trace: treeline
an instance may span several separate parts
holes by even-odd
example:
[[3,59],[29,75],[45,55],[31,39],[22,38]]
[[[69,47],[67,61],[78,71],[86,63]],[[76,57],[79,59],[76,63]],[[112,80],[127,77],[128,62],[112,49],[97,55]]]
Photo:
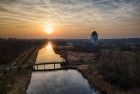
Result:
[[0,65],[3,64],[9,64],[15,60],[20,54],[29,49],[33,47],[37,47],[41,45],[43,43],[44,43],[45,40],[43,39],[15,39],[17,38],[2,39],[0,37]]

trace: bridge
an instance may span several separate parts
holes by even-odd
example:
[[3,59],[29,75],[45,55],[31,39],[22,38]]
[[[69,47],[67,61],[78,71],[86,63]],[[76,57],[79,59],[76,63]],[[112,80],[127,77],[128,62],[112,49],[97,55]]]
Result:
[[61,66],[62,63],[66,63],[64,62],[41,62],[39,63],[34,65],[33,69],[35,70],[33,71],[47,71],[60,70],[62,69]]

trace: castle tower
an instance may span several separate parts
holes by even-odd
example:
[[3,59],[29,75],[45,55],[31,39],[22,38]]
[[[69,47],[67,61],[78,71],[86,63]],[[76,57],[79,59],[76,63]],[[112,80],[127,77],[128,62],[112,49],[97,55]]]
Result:
[[98,35],[96,31],[93,31],[91,35],[91,43],[95,45],[98,44]]

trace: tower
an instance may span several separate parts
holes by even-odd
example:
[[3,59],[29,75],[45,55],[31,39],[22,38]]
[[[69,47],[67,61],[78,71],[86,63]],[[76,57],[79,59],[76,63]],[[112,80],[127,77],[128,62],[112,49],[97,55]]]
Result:
[[98,44],[98,35],[96,31],[93,31],[91,35],[91,43],[95,45]]

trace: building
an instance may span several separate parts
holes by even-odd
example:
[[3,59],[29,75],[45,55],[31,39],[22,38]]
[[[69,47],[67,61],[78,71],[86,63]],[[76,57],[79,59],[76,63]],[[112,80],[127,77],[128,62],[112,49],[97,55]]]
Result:
[[96,31],[93,31],[91,35],[91,43],[95,45],[99,44],[98,43],[98,35]]

